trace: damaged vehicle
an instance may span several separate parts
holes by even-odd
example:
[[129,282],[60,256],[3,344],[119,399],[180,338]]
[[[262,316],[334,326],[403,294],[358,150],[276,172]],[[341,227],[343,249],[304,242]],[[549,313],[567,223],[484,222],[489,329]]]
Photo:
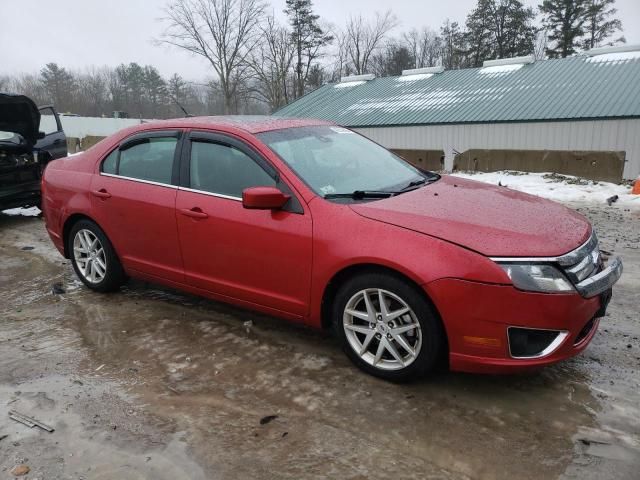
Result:
[[619,258],[607,258],[600,252],[596,234],[586,217],[559,204],[509,189],[418,170],[381,146],[348,129],[324,121],[267,117],[205,117],[154,122],[122,130],[81,154],[49,163],[43,178],[43,211],[48,233],[60,253],[71,260],[75,272],[86,286],[101,293],[118,289],[131,276],[320,328],[332,329],[349,358],[364,371],[395,382],[423,376],[446,360],[452,370],[491,373],[519,372],[562,361],[584,350],[596,333],[623,267]]
[[40,206],[40,183],[43,170],[49,161],[67,156],[66,138],[57,113],[52,106],[37,107],[31,99],[22,95],[0,93],[0,211],[10,208]]

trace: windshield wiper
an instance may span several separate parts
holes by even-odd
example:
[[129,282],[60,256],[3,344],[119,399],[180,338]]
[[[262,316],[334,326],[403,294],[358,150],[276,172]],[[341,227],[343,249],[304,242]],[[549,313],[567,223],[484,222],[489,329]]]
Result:
[[323,195],[325,199],[329,199],[350,198],[356,200],[371,198],[388,198],[401,192],[393,191],[356,190],[350,193],[335,193]]
[[401,189],[402,192],[409,190],[422,185],[426,183],[428,179],[424,178],[420,178],[411,182]]
[[408,184],[399,191],[403,193],[412,190],[416,189],[418,187],[430,184],[438,180],[440,177],[439,175],[435,175],[430,177],[423,177],[413,181]]
[[329,199],[350,198],[356,200],[364,199],[387,198],[414,190],[421,186],[430,184],[440,179],[440,175],[437,174],[431,177],[424,177],[412,181],[400,190],[359,190],[349,193],[335,193],[327,194],[322,198]]

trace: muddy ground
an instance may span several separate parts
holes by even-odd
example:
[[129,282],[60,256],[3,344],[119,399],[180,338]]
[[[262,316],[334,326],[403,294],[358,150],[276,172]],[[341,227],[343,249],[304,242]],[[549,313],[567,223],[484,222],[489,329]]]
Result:
[[[640,211],[626,211],[618,207],[575,205],[595,223],[604,249],[623,257],[626,270],[615,291],[609,313],[591,345],[581,356],[533,375],[501,377],[443,373],[411,385],[393,385],[362,374],[351,365],[328,336],[281,321],[133,281],[121,293],[105,295],[93,293],[78,283],[70,266],[52,247],[39,218],[0,216],[0,478],[12,478],[11,470],[20,463],[30,467],[29,479],[202,479],[329,478],[352,479],[401,478],[575,479],[640,478]],[[20,411],[56,428],[53,434],[9,420],[9,409]],[[51,293],[55,283],[61,283],[66,294]],[[262,425],[266,416],[278,416]]]

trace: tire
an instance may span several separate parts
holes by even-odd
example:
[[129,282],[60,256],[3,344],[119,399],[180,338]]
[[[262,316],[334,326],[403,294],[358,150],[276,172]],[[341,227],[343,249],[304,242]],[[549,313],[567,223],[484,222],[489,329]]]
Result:
[[83,219],[75,223],[69,232],[67,248],[75,273],[88,288],[100,292],[109,292],[117,290],[125,282],[126,278],[124,271],[111,243],[101,228],[91,220]]
[[[344,351],[354,364],[367,373],[394,382],[404,382],[419,379],[435,369],[443,349],[445,337],[440,320],[423,292],[401,278],[386,273],[367,273],[350,278],[338,289],[333,304],[332,318],[334,331]],[[370,322],[371,316],[366,304],[365,295],[369,298],[369,303],[375,314],[375,322]],[[380,308],[380,293],[384,299],[385,309]]]

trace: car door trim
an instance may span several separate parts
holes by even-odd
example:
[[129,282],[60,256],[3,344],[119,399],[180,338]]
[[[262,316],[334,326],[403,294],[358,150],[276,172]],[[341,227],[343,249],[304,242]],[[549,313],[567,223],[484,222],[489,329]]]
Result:
[[242,198],[240,197],[214,193],[195,189],[188,188],[186,187],[180,186],[176,189],[183,191],[205,195],[215,197],[242,202]]
[[136,182],[147,184],[164,187],[174,189],[178,189],[178,186],[176,185],[169,184],[147,180],[136,178],[108,173],[100,172],[99,175],[102,176],[121,179]]

